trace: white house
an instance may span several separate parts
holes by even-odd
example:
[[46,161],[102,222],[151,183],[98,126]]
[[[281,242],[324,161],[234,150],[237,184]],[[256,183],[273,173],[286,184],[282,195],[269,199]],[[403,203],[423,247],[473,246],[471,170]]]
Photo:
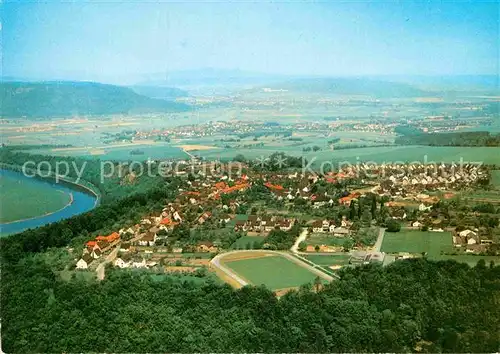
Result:
[[89,265],[92,261],[93,259],[90,255],[86,254],[81,257],[76,264],[76,269],[87,269]]
[[477,235],[474,231],[467,229],[465,230],[464,230],[460,232],[459,231],[459,236],[464,237],[468,237],[466,238],[473,237],[477,236]]
[[129,262],[125,262],[122,258],[116,258],[114,262],[114,266],[121,268],[127,268],[131,265],[130,264]]
[[412,223],[412,227],[418,228],[423,226],[423,224],[421,222],[417,221],[416,221]]

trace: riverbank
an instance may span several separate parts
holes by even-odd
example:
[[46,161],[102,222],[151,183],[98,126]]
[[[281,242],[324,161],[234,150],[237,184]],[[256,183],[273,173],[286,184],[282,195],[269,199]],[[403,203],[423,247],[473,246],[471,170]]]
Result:
[[[69,200],[63,207],[56,210],[44,213],[40,215],[21,219],[5,223],[0,223],[0,236],[5,236],[15,234],[33,228],[39,227],[50,223],[59,221],[91,210],[99,204],[100,198],[98,194],[90,188],[67,179],[58,181],[60,182],[55,184],[55,178],[38,178],[28,177],[19,172],[14,169],[3,169],[3,173],[7,172],[11,174],[10,178],[18,178],[20,182],[36,190],[36,188],[54,188],[56,191],[70,195]],[[26,198],[23,194],[22,189],[18,193],[21,199]]]

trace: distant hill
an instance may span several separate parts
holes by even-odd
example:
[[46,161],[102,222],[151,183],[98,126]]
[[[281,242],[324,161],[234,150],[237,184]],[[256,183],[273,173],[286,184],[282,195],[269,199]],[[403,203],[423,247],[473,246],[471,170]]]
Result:
[[188,92],[178,88],[159,86],[145,86],[138,85],[134,86],[129,86],[133,91],[137,93],[151,98],[167,100],[175,100],[176,98],[185,97],[189,96]]
[[350,95],[364,95],[368,96],[389,98],[414,97],[425,96],[429,94],[425,91],[405,83],[376,80],[361,78],[302,78],[290,80],[285,82],[269,85],[268,88],[277,90],[281,89],[293,92],[316,93],[327,94]]
[[95,115],[164,112],[172,112],[189,110],[189,106],[184,104],[162,100],[154,99],[138,94],[129,88],[90,82],[79,82],[64,81],[60,82],[0,82],[1,112],[2,117],[14,117],[45,118],[78,115]]
[[202,69],[191,70],[175,71],[163,73],[154,73],[143,76],[137,85],[158,86],[192,87],[201,86],[227,86],[232,87],[257,85],[281,81],[287,77],[281,75],[261,73],[241,70],[237,70],[209,68],[200,68]]
[[472,92],[473,93],[476,91],[489,93],[497,95],[500,91],[500,80],[498,75],[443,75],[441,76],[393,76],[379,77],[379,79],[395,82],[401,82],[408,83],[423,90],[442,91]]

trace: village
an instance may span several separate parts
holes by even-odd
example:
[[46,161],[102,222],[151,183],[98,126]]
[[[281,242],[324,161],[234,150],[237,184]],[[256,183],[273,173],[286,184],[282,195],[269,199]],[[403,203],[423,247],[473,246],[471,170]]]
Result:
[[409,241],[408,246],[398,247],[398,241],[391,242],[393,235],[422,235],[433,238],[425,242],[424,249],[440,237],[448,237],[452,247],[443,246],[437,250],[430,250],[436,258],[460,254],[479,255],[498,255],[498,219],[461,205],[460,212],[451,212],[448,203],[461,203],[457,196],[461,191],[476,188],[488,178],[488,169],[474,165],[440,164],[433,169],[426,165],[420,164],[371,166],[362,164],[320,174],[304,173],[297,171],[268,171],[254,168],[244,163],[235,168],[232,164],[196,161],[190,164],[182,164],[175,169],[178,177],[183,179],[183,188],[179,189],[176,199],[165,204],[160,213],[145,216],[136,224],[128,225],[105,236],[99,235],[84,244],[81,256],[75,260],[75,269],[83,271],[97,271],[100,278],[104,277],[104,267],[109,264],[117,268],[139,268],[172,273],[205,273],[213,268],[210,261],[215,255],[234,250],[264,250],[292,252],[296,256],[306,260],[315,255],[338,256],[348,260],[339,265],[334,263],[324,268],[335,271],[343,266],[371,262],[387,264],[398,259],[425,256],[426,252],[411,248],[415,242]]

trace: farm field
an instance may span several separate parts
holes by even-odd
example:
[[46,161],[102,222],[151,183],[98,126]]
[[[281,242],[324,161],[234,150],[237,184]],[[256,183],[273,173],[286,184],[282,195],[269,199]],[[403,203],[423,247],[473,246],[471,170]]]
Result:
[[[149,158],[156,159],[187,158],[188,156],[183,150],[178,147],[167,144],[162,144],[152,143],[150,144],[132,144],[111,146],[101,145],[94,147],[69,148],[49,149],[37,149],[29,150],[30,153],[37,154],[59,156],[66,156],[79,157],[93,159],[101,159],[123,161],[131,160],[144,161]],[[140,154],[130,154],[134,149],[143,152]]]
[[254,285],[264,285],[272,290],[276,290],[295,287],[314,281],[316,276],[306,268],[301,266],[282,256],[275,254],[269,253],[251,258],[243,259],[224,260],[223,264]]
[[327,267],[336,265],[343,266],[349,264],[349,260],[351,256],[348,254],[343,255],[337,254],[333,255],[304,255],[303,257],[310,261],[323,267]]
[[225,160],[230,160],[240,153],[248,159],[254,159],[263,156],[268,156],[277,151],[296,156],[303,156],[317,167],[324,162],[330,162],[334,163],[347,162],[354,163],[360,161],[369,161],[377,163],[390,162],[412,162],[414,161],[432,163],[433,162],[458,163],[461,159],[472,162],[481,161],[488,164],[500,164],[500,148],[478,147],[439,147],[425,146],[392,146],[378,147],[358,148],[339,150],[328,150],[324,149],[317,152],[308,152],[304,153],[302,149],[305,145],[295,146],[268,147],[236,148],[198,151],[197,155],[207,158],[219,158]]
[[440,251],[452,251],[452,237],[450,232],[438,232],[407,230],[402,229],[400,232],[391,233],[386,231],[381,249],[382,252],[391,253],[403,252],[416,253],[420,253],[425,252],[429,254],[429,257],[440,255]]
[[2,202],[0,206],[0,223],[6,223],[24,219],[32,218],[57,211],[69,204],[72,198],[70,194],[58,189],[50,183],[21,176],[17,177],[17,173],[2,170],[0,173],[0,189],[2,192]]

